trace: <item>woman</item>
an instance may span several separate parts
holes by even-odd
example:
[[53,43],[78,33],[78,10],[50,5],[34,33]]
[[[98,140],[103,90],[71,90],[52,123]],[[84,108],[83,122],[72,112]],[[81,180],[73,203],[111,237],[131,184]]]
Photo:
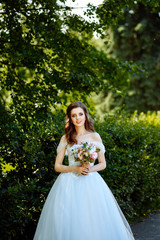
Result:
[[[105,150],[99,134],[94,131],[92,120],[89,115],[86,107],[83,103],[75,102],[70,105],[67,110],[67,119],[65,127],[65,134],[61,139],[57,149],[57,155],[55,165],[55,170],[61,173],[55,182],[48,196],[40,217],[34,238],[34,240],[134,240],[131,230],[113,195],[107,185],[97,171],[105,169],[106,165],[104,154]],[[82,165],[75,160],[75,156],[73,154],[73,150],[75,147],[79,147],[86,142],[99,149],[98,156],[98,164],[91,163],[86,165]],[[63,165],[63,159],[67,151],[69,166]]]

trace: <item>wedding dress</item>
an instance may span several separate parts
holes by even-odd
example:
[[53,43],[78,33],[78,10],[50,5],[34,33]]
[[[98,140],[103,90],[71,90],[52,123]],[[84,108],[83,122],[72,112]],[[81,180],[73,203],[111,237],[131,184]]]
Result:
[[[85,176],[81,176],[76,173],[71,172],[67,173],[61,173],[53,185],[47,198],[45,203],[39,220],[34,238],[34,240],[134,240],[134,238],[131,229],[112,193],[103,179],[98,172],[92,172]],[[57,153],[65,146],[68,157],[69,165],[78,165],[81,163],[76,162],[72,154],[72,149],[75,145],[71,146],[66,143],[60,143],[57,149]],[[101,142],[93,141],[89,138],[84,140],[90,142],[97,146],[103,152],[105,152],[104,146]],[[91,166],[95,164],[92,162]]]

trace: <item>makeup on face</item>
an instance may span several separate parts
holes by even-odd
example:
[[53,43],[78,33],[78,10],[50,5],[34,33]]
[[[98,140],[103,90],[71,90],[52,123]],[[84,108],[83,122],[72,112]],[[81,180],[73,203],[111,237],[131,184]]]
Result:
[[85,121],[85,114],[82,108],[80,107],[78,107],[71,110],[71,119],[72,123],[76,126],[79,126],[84,125]]

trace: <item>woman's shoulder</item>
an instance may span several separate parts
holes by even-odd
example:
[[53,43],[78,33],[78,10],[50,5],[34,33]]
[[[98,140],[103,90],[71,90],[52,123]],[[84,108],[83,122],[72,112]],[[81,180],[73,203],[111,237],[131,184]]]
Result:
[[60,141],[60,143],[66,143],[67,141],[65,133],[61,138]]
[[62,149],[65,150],[67,146],[67,142],[66,137],[64,134],[61,138],[59,143],[57,147],[57,153],[59,153]]
[[100,133],[94,132],[93,131],[92,135],[91,135],[93,140],[99,142],[103,143],[102,142],[102,140],[99,134]]
[[92,136],[92,140],[98,148],[99,148],[101,152],[105,153],[105,148],[102,141],[101,137],[100,137],[99,133],[95,132],[93,132]]

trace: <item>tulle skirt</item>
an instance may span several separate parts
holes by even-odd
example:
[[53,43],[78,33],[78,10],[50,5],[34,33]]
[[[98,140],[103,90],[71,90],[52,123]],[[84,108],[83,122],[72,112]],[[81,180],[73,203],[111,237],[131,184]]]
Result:
[[85,176],[80,176],[74,173],[61,173],[55,182],[48,196],[43,208],[38,224],[34,238],[34,240],[134,240],[130,227],[115,199],[112,193],[103,179],[96,171]]

